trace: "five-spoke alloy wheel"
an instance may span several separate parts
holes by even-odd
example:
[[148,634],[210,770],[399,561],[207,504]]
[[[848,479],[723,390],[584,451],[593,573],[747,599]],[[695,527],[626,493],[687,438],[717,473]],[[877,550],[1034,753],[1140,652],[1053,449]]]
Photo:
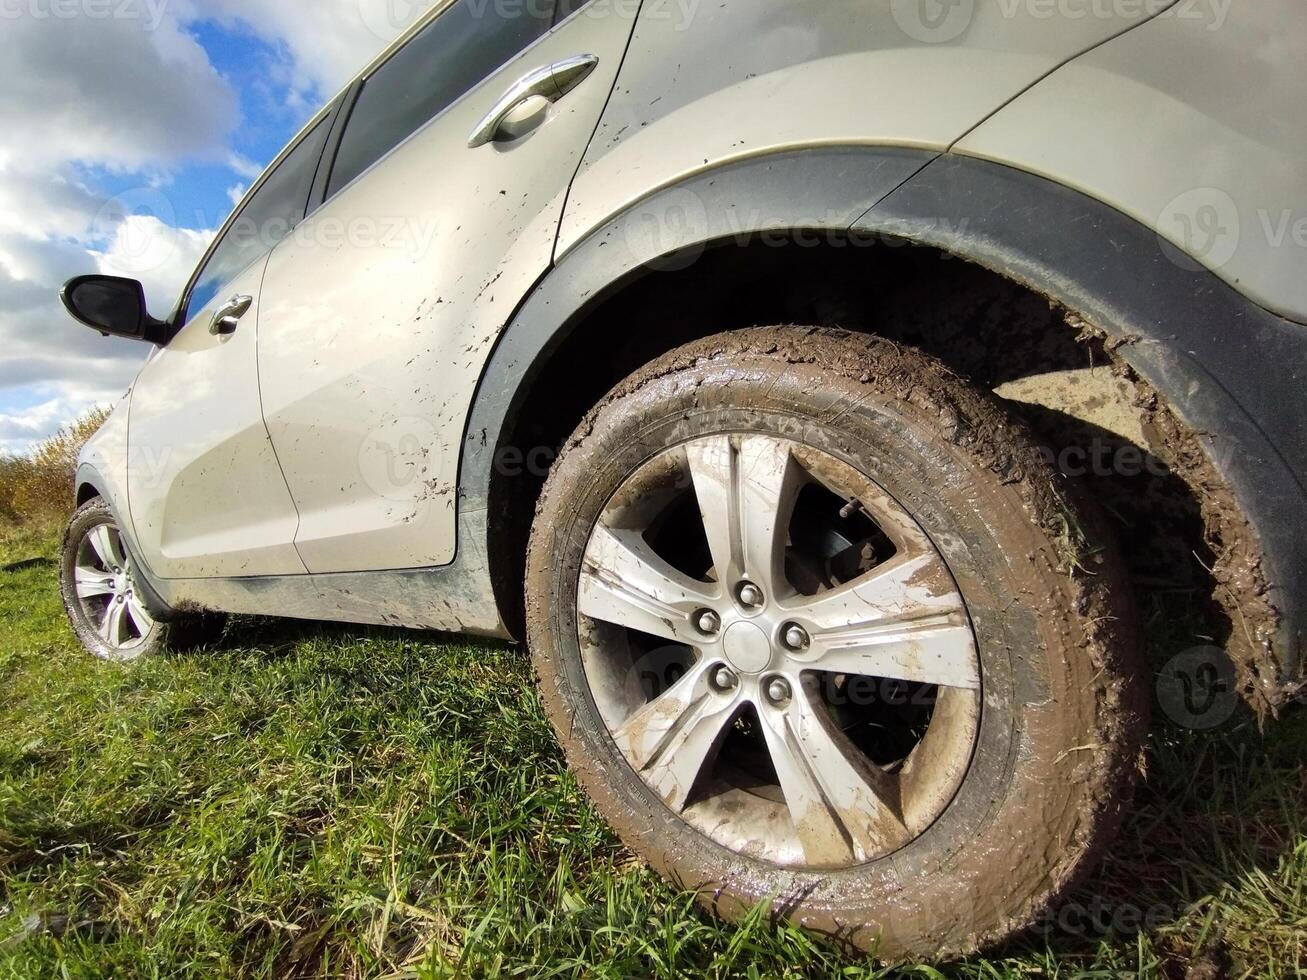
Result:
[[1126,804],[1146,713],[1122,573],[1109,540],[1023,429],[993,400],[918,351],[845,332],[787,327],[744,330],[699,341],[660,358],[615,387],[568,439],[543,491],[529,545],[525,587],[527,631],[546,709],[583,788],[630,848],[721,916],[740,919],[758,906],[887,959],[961,954],[1011,934],[1072,888],[1110,839]]
[[133,651],[147,641],[156,624],[135,592],[132,564],[123,545],[120,531],[114,523],[106,522],[95,526],[80,541],[74,572],[74,584],[80,612],[106,646],[122,659],[130,659]]
[[[578,594],[581,648],[591,691],[617,746],[640,776],[674,811],[721,845],[783,865],[847,867],[893,852],[932,823],[950,800],[970,757],[979,712],[980,666],[965,605],[940,554],[903,508],[844,462],[782,439],[758,434],[701,438],[665,451],[628,477],[595,528],[585,553]],[[847,733],[872,726],[904,729],[888,733],[903,758],[882,758],[886,745],[860,745]],[[713,766],[732,733],[755,749],[754,765]],[[654,549],[661,544],[677,545],[691,572],[676,567]],[[875,703],[898,696],[924,710],[892,713]],[[693,491],[698,511],[678,513],[677,485]],[[795,519],[824,533],[790,535]],[[639,669],[632,670],[631,647],[641,650]],[[772,774],[779,793],[766,791]],[[941,698],[949,708],[934,715]]]
[[87,651],[105,660],[128,662],[159,652],[167,646],[177,648],[196,646],[219,633],[226,618],[216,614],[197,613],[172,616],[167,623],[159,622],[150,614],[139,587],[138,574],[117,519],[103,498],[95,498],[78,508],[65,530],[61,559],[61,594],[73,631]]

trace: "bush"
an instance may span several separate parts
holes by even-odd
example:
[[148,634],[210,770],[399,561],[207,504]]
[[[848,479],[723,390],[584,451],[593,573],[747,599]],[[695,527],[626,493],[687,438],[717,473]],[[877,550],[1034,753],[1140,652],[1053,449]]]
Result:
[[0,519],[9,525],[41,527],[62,522],[75,508],[73,483],[77,457],[82,447],[108,418],[108,411],[97,408],[38,445],[27,456],[0,455]]

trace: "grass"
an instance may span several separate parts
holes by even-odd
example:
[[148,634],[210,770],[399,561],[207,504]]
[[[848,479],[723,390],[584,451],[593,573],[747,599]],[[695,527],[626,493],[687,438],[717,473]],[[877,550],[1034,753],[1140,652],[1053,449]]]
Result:
[[[1307,970],[1307,847],[1303,759],[1307,714],[1297,710],[1262,734],[1242,716],[1211,734],[1160,726],[1147,754],[1149,777],[1111,859],[1059,919],[987,955],[956,964],[885,971],[757,914],[741,928],[715,923],[625,852],[591,809],[565,767],[532,688],[523,651],[423,634],[251,620],[234,621],[216,649],[120,668],[81,654],[65,626],[57,592],[53,534],[0,534],[0,567],[31,556],[44,559],[0,575],[0,977],[377,976],[777,977],[914,975],[971,977],[1295,977]],[[1152,630],[1162,644],[1183,643],[1183,610],[1158,605]]]
[[32,446],[29,452],[18,456],[0,452],[0,526],[49,526],[60,524],[73,507],[73,477],[79,452],[85,443],[95,434],[108,418],[108,412],[101,408],[93,408],[46,439]]

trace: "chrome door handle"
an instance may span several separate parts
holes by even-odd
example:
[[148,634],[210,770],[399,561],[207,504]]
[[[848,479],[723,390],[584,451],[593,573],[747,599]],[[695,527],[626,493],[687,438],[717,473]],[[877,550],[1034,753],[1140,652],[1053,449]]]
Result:
[[552,102],[562,98],[574,89],[592,73],[599,61],[597,55],[581,54],[532,71],[517,81],[482,119],[473,130],[468,143],[469,148],[476,148],[493,142],[509,114],[529,99],[536,97],[542,97]]
[[234,333],[238,327],[240,319],[247,313],[253,303],[253,297],[246,295],[238,295],[233,297],[221,308],[214,314],[210,327],[210,334],[217,336],[226,336]]

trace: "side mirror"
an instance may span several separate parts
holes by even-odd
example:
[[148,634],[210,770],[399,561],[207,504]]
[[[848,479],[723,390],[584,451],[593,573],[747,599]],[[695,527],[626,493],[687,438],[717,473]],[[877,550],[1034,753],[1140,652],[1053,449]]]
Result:
[[158,343],[163,336],[165,325],[149,316],[142,285],[136,280],[100,275],[86,275],[69,280],[60,291],[61,301],[70,314],[81,323],[105,335]]

